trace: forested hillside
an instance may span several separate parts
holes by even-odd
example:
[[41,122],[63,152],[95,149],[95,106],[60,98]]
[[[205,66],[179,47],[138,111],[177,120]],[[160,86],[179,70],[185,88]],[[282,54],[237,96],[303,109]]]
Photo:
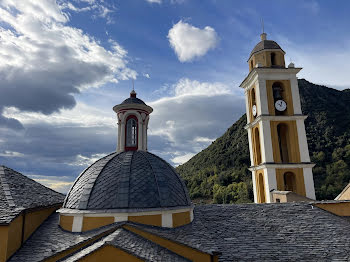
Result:
[[[299,85],[303,113],[308,116],[305,123],[311,159],[317,165],[313,170],[317,199],[334,199],[347,184],[350,179],[350,89],[340,91],[323,86],[315,85],[301,78]],[[240,119],[229,128],[224,135],[214,141],[210,146],[199,153],[176,169],[185,180],[192,200],[220,203],[236,203],[249,202],[253,201],[251,174],[247,169],[250,164],[247,132],[244,128],[247,116],[243,115]]]

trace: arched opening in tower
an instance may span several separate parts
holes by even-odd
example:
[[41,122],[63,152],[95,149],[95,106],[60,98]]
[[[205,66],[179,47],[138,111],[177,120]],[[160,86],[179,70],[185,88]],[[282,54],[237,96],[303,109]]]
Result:
[[280,161],[283,163],[289,163],[290,161],[289,157],[288,144],[288,139],[289,135],[288,131],[288,127],[286,124],[282,124],[282,123],[277,125],[278,142],[279,146],[280,156]]
[[290,172],[286,172],[284,175],[284,190],[287,191],[291,191],[296,192],[296,178],[294,173]]

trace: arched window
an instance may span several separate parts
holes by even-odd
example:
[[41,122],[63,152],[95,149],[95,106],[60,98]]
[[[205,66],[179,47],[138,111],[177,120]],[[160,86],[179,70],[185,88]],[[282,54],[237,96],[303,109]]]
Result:
[[284,175],[284,190],[287,191],[291,191],[296,192],[296,181],[295,174],[291,172],[286,172]]
[[253,60],[251,60],[250,64],[251,62],[251,70],[255,69],[254,68]]
[[276,65],[276,54],[275,53],[271,53],[271,65],[274,66]]
[[264,203],[266,202],[265,195],[265,191],[264,178],[262,173],[259,173],[258,175],[258,179],[257,183],[258,181],[257,190],[258,190],[257,192],[258,194],[257,193],[258,202],[260,203]]
[[261,164],[262,160],[261,153],[260,140],[259,129],[257,128],[255,128],[254,133],[255,149],[255,165],[257,165]]
[[127,120],[126,127],[126,147],[130,149],[137,148],[137,133],[138,135],[137,128],[137,123],[136,119],[132,116]]
[[288,148],[288,135],[289,137],[288,130],[288,126],[285,124],[278,124],[277,127],[278,140],[280,153],[280,158],[282,163],[288,163],[290,162]]

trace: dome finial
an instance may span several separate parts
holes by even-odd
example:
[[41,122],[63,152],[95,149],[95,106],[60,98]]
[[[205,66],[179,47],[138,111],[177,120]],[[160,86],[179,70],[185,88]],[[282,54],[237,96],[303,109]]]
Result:
[[261,18],[262,30],[262,34],[259,36],[261,36],[261,40],[263,41],[267,39],[266,38],[267,35],[264,31],[264,23],[263,18]]
[[136,98],[137,93],[135,92],[134,87],[134,79],[132,79],[133,88],[131,92],[130,93],[130,97],[132,98]]

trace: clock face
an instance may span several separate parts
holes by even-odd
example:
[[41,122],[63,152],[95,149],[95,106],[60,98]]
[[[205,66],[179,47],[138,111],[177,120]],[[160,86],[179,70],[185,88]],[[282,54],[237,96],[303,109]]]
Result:
[[287,106],[286,102],[282,100],[277,100],[275,103],[275,107],[278,111],[282,112],[286,110]]
[[254,118],[257,114],[257,109],[256,105],[253,105],[252,110],[252,111]]

